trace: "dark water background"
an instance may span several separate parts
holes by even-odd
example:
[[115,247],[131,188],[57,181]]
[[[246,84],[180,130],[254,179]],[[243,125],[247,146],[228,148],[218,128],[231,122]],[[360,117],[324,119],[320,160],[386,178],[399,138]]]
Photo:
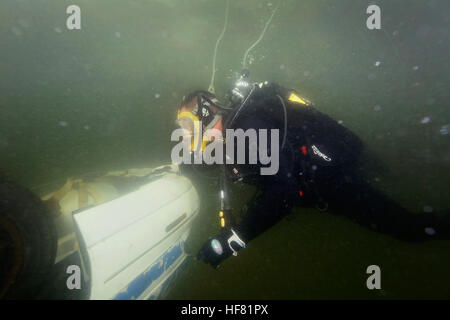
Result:
[[[87,172],[160,165],[170,162],[170,136],[180,98],[192,89],[207,89],[211,75],[213,48],[223,26],[226,1],[128,1],[110,0],[86,1],[2,0],[0,7],[0,168],[19,182],[39,193],[47,187],[61,186],[67,176],[76,176]],[[358,134],[382,165],[366,171],[373,183],[407,208],[425,214],[428,209],[449,210],[450,156],[449,128],[450,40],[450,2],[443,0],[378,1],[346,0],[283,0],[262,42],[252,53],[251,75],[254,80],[271,80],[296,89],[315,103],[318,109],[330,115]],[[267,298],[271,299],[356,298],[450,298],[450,242],[435,241],[419,244],[406,243],[366,230],[340,216],[297,208],[292,214],[255,240],[236,258],[229,258],[218,271],[192,260],[168,296],[175,299]],[[244,52],[258,37],[276,2],[256,0],[241,1],[231,0],[229,23],[217,56],[216,91],[222,98],[240,70]],[[195,253],[207,237],[217,232],[217,183],[199,178],[197,183],[202,200],[202,209],[187,246]],[[382,290],[368,291],[365,285],[367,265],[378,264],[382,272]],[[381,6],[382,30],[366,29],[366,9],[371,3]],[[66,7],[71,4],[80,5],[82,29],[71,31],[66,28]],[[235,186],[235,207],[243,206],[254,190],[247,187]]]

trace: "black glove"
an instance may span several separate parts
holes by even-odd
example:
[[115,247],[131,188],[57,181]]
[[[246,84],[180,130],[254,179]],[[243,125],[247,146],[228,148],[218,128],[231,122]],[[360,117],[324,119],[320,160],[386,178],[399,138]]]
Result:
[[[236,252],[242,248],[245,248],[245,244],[242,240],[233,229],[229,231],[227,231],[207,240],[199,251],[197,255],[197,259],[209,264],[215,268],[217,268],[221,262],[233,254],[233,250]],[[229,246],[228,241],[231,241]],[[232,248],[229,248],[231,244]]]

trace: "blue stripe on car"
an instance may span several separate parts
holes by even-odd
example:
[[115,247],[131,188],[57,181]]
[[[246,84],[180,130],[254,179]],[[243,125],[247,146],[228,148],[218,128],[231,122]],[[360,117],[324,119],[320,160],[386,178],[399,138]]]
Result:
[[113,299],[116,300],[121,300],[136,299],[151,285],[153,281],[157,280],[182,254],[182,242],[181,242],[171,248],[163,254],[159,261],[154,264],[149,270],[144,272],[137,277],[129,284],[127,288],[116,295]]

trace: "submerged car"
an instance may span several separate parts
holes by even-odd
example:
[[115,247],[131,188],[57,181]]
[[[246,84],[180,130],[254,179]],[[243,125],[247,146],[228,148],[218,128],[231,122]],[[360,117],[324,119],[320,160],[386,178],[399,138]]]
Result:
[[168,165],[156,168],[144,168],[110,172],[85,179],[69,179],[62,188],[39,197],[2,176],[0,182],[0,262],[0,297],[10,299],[162,299],[179,271],[187,260],[184,244],[190,232],[193,221],[199,211],[200,204],[197,192],[189,179],[180,175],[176,165]]

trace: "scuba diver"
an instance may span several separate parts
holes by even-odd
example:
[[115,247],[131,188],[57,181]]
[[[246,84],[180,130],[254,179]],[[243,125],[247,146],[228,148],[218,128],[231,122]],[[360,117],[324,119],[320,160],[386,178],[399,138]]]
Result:
[[[248,83],[248,75],[245,71],[230,93],[231,107],[220,105],[215,95],[207,91],[196,91],[183,98],[178,113],[177,124],[191,135],[195,135],[195,128],[204,130],[213,129],[221,131],[224,138],[227,129],[279,130],[279,168],[275,175],[260,175],[261,164],[235,164],[221,164],[221,208],[219,214],[222,228],[222,232],[206,241],[197,254],[197,259],[216,267],[227,258],[245,247],[253,239],[274,225],[290,212],[293,206],[314,207],[320,210],[343,214],[361,225],[377,232],[383,233],[405,241],[423,241],[429,239],[450,239],[450,215],[436,212],[416,214],[407,210],[370,185],[360,174],[360,165],[364,160],[362,156],[365,148],[360,139],[351,131],[330,117],[317,110],[312,103],[298,94],[295,90],[287,89],[275,83]],[[246,213],[239,223],[235,224],[232,218],[227,183],[239,181],[257,186],[259,191],[249,205]],[[204,169],[206,164],[183,166],[184,167]],[[209,143],[204,133],[202,144]],[[259,140],[257,148],[261,147]],[[224,144],[230,143],[225,139]],[[248,147],[246,153],[248,159]]]

